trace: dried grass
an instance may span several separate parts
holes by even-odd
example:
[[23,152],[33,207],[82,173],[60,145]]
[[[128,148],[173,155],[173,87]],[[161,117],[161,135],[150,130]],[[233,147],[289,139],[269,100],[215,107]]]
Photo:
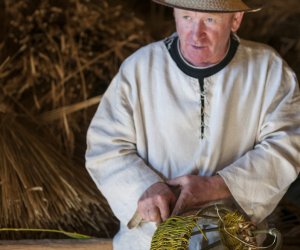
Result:
[[32,125],[36,128],[37,124],[23,117],[16,117],[10,114],[0,114],[0,150],[1,154],[0,181],[0,223],[1,227],[14,228],[48,228],[57,229],[61,228],[65,230],[77,231],[81,230],[91,233],[91,228],[95,235],[106,236],[110,236],[112,224],[116,222],[105,200],[97,190],[96,188],[91,185],[91,181],[87,173],[80,168],[76,163],[72,162],[56,150],[53,142],[47,140],[39,133],[32,129]]
[[86,109],[71,116],[63,107],[83,102],[96,95],[102,94],[125,57],[140,46],[145,41],[147,36],[141,30],[143,23],[132,14],[124,11],[120,5],[110,6],[107,1],[86,1],[82,0],[54,1],[47,0],[39,1],[6,0],[6,16],[10,21],[6,29],[8,33],[3,44],[0,66],[0,100],[2,111],[27,112],[31,114],[45,116],[49,111],[61,109],[61,119],[51,124],[61,139],[63,146],[72,157],[76,140],[76,135],[85,132],[76,126],[79,120],[82,126],[87,125],[90,120]]
[[260,12],[246,14],[245,18],[239,33],[241,37],[265,43],[270,45],[275,48],[294,70],[300,80],[300,69],[298,65],[300,64],[300,7],[299,2],[294,0],[270,0],[266,1],[259,1],[264,3],[264,7]]
[[[123,10],[121,5],[109,4],[109,0],[69,0],[65,1],[45,0],[4,0],[5,10],[2,16],[5,21],[1,31],[6,34],[0,41],[0,153],[1,157],[0,170],[0,227],[62,229],[102,237],[111,236],[115,231],[117,224],[110,209],[84,168],[85,133],[95,107],[124,58],[147,41],[147,36],[143,31],[143,23],[132,14]],[[46,237],[44,236],[13,233],[1,234],[0,238],[11,239]]]

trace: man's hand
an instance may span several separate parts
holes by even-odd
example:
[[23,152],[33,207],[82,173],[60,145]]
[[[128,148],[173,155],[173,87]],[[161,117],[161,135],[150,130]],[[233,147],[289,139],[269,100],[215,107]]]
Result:
[[178,177],[174,179],[167,181],[168,184],[172,186],[180,186],[181,191],[171,215],[176,215],[186,210],[196,208],[200,206],[204,205],[210,202],[228,198],[232,195],[231,194],[224,181],[220,176],[205,177],[194,175],[185,175],[187,176]]
[[160,222],[165,220],[170,216],[171,210],[174,206],[176,202],[176,197],[175,195],[167,184],[160,182],[158,182],[149,187],[144,193],[139,200],[138,204],[138,208],[137,210],[139,214],[143,219],[145,221]]

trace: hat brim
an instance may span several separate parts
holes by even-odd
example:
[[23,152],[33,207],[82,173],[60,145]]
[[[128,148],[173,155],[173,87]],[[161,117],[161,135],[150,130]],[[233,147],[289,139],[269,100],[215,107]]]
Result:
[[231,6],[227,6],[225,7],[219,6],[216,8],[215,6],[210,8],[209,6],[203,6],[203,4],[199,3],[200,4],[196,5],[188,1],[183,1],[161,0],[152,0],[152,1],[165,6],[173,8],[176,8],[188,10],[202,12],[218,12],[222,13],[243,12],[253,12],[258,11],[262,9],[262,6],[251,7],[247,5],[242,2],[239,3]]

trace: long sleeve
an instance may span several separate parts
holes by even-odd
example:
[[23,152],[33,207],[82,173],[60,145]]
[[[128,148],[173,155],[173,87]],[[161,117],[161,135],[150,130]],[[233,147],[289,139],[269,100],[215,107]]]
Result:
[[254,148],[250,150],[237,160],[222,170],[217,172],[222,176],[235,199],[248,215],[252,216],[254,220],[260,221],[272,212],[292,182],[296,179],[299,172],[300,166],[300,99],[298,85],[296,78],[292,71],[281,61],[276,60],[271,67],[270,67],[262,103],[259,125],[257,133],[257,138]]
[[134,90],[128,82],[125,75],[119,72],[110,85],[102,99],[98,109],[89,127],[87,137],[86,166],[91,176],[98,187],[108,201],[117,218],[126,225],[136,210],[138,199],[147,188],[152,184],[162,179],[153,171],[138,154],[136,146],[136,136],[134,121],[135,117],[132,111],[132,105],[134,105],[135,100],[131,97]]

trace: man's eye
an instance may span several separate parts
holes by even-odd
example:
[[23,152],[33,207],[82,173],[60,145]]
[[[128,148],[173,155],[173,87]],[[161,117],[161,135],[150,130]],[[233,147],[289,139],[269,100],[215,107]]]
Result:
[[211,17],[208,17],[206,21],[208,22],[206,23],[215,23],[215,19]]
[[183,16],[183,19],[187,20],[191,20],[191,17],[189,16]]

